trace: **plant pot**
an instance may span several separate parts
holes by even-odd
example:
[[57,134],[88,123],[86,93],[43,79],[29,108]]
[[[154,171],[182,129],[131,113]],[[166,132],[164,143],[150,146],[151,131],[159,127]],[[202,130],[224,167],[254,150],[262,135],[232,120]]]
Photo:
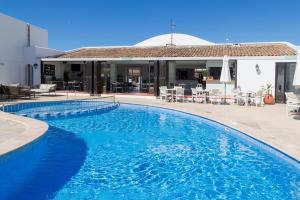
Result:
[[272,94],[268,94],[264,96],[264,103],[269,105],[273,105],[274,103],[274,96],[273,98]]

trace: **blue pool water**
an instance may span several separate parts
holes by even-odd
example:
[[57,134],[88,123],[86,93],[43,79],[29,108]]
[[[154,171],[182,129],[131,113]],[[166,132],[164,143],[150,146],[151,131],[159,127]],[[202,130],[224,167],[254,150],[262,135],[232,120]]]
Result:
[[[236,131],[211,121],[196,116],[174,111],[150,107],[123,104],[117,108],[105,113],[99,113],[78,117],[61,117],[46,119],[50,127],[46,135],[30,145],[0,158],[0,199],[136,199],[154,200],[159,199],[262,199],[300,199],[300,170],[299,163]],[[29,108],[21,113],[33,111],[37,108]]]

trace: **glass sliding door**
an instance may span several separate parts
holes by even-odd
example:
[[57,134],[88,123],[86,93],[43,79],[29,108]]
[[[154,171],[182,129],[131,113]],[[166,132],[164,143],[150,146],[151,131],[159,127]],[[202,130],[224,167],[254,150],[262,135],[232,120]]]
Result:
[[297,89],[293,84],[294,76],[296,68],[296,63],[288,63],[286,69],[286,85],[285,89],[286,87],[286,92],[291,92],[298,93]]
[[154,63],[149,61],[148,66],[148,93],[150,94],[154,94],[154,85],[155,77],[154,70],[155,72]]
[[111,80],[110,75],[111,77],[110,66],[110,65],[105,62],[98,62],[97,65],[97,92],[98,94],[107,93],[111,90],[111,83],[110,85]]
[[275,87],[275,99],[276,103],[283,103],[286,101],[285,92],[295,92],[297,93],[296,89],[293,85],[293,81],[296,65],[296,63],[276,63],[276,68]]
[[285,73],[286,63],[277,63],[276,66],[276,76],[275,93],[275,99],[276,103],[283,103],[285,99],[284,95],[285,91],[284,86],[285,88]]

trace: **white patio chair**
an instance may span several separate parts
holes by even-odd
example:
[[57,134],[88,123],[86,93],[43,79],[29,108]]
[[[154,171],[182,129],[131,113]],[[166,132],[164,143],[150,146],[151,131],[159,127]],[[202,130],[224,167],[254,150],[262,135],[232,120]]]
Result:
[[184,88],[180,87],[178,87],[177,89],[176,87],[176,90],[175,99],[177,103],[179,99],[180,100],[181,100],[183,103],[185,98],[184,93]]
[[241,92],[240,88],[236,88],[232,89],[233,99],[234,97],[234,103],[237,103],[238,105],[239,99],[240,98],[238,98]]
[[203,90],[203,88],[201,87],[196,87],[196,89],[198,92],[202,92]]
[[38,89],[31,89],[30,91],[34,93],[34,95],[38,94],[49,93],[47,94],[54,93],[56,96],[56,84],[40,84]]
[[161,86],[159,87],[160,95],[160,99],[163,100],[164,98],[166,101],[169,95],[167,92],[167,87],[165,86]]
[[198,98],[198,93],[196,89],[197,88],[191,88],[192,92],[192,102],[195,102],[195,98],[196,99],[200,100]]
[[209,94],[209,96],[208,96],[211,103],[211,104],[216,103],[218,104],[222,102],[222,98],[221,93],[219,89],[212,89]]
[[252,102],[252,100],[255,96],[256,93],[252,91],[246,91],[248,92],[243,92],[241,97],[243,100],[245,106],[251,106]]
[[205,96],[206,98],[205,93],[205,92],[202,87],[196,87],[197,95],[198,93],[198,98],[199,102],[204,102],[205,100]]
[[263,106],[264,102],[263,104],[263,91],[259,90],[251,99],[251,103],[255,105],[256,107],[261,106]]
[[184,88],[181,86],[174,86],[173,88],[176,90],[178,88]]
[[300,109],[300,96],[297,95],[292,92],[287,92],[285,93],[286,97],[286,111],[288,115],[291,111],[296,111],[294,112],[299,113]]
[[237,105],[245,105],[245,95],[247,95],[242,92],[238,92],[240,93],[237,93],[236,100]]

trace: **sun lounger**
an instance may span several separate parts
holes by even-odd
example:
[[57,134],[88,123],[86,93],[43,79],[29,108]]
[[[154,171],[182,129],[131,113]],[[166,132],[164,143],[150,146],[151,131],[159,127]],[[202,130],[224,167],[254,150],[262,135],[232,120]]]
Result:
[[38,94],[49,93],[47,94],[54,93],[56,96],[56,84],[40,84],[39,88],[37,89],[31,89],[30,91],[34,93],[34,94]]
[[295,94],[292,92],[286,92],[285,94],[287,99],[286,102],[286,111],[288,115],[291,111],[296,111],[296,113],[299,113],[300,109],[300,96]]
[[3,88],[5,92],[5,93],[8,97],[9,98],[13,98],[26,97],[31,98],[32,91],[31,93],[30,88],[29,86],[22,86],[19,84],[9,84],[11,85],[7,85],[3,86]]

